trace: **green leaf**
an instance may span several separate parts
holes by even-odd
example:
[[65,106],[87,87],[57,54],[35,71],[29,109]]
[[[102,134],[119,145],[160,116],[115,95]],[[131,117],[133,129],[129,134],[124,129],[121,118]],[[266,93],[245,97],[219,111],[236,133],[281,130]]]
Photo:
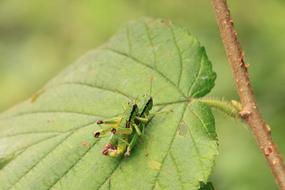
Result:
[[[144,190],[159,189],[199,189],[201,182],[207,182],[210,173],[217,153],[217,140],[214,124],[214,119],[209,107],[202,103],[194,100],[207,94],[214,85],[216,75],[213,71],[204,49],[194,37],[184,28],[173,25],[168,21],[143,18],[128,24],[121,29],[109,42],[84,56],[51,81],[41,90],[28,100],[2,114],[0,118],[0,160],[2,160],[0,174],[0,189],[42,190],[43,189],[83,190],[108,189]],[[151,92],[155,105],[153,110],[171,110],[171,112],[156,115],[148,125],[142,140],[134,149],[130,157],[126,158],[110,158],[102,155],[100,151],[109,138],[96,139],[92,138],[92,132],[97,129],[96,120],[112,117],[121,114],[129,99]]]

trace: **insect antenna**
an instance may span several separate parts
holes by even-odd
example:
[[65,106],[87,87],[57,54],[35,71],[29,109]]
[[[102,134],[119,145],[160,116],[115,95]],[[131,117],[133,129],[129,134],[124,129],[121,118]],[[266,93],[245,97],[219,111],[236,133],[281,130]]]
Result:
[[152,93],[153,81],[153,76],[151,76],[150,79],[150,85],[149,94],[151,97]]
[[153,88],[154,78],[152,75],[150,78],[150,83],[149,94],[147,94],[151,97],[154,97],[158,95],[162,92],[164,91],[162,90],[166,88],[166,86],[164,86],[158,89],[156,93],[154,95],[153,92]]
[[127,94],[124,92],[118,89],[115,89],[116,92],[124,96],[130,100],[131,101],[135,100],[136,99],[132,96],[128,94]]

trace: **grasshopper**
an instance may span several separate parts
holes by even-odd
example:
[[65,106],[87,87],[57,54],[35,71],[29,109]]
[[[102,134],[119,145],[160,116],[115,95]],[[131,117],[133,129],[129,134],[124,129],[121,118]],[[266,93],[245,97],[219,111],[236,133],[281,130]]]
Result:
[[97,138],[101,137],[105,135],[109,132],[111,133],[110,139],[108,143],[104,147],[101,154],[112,157],[117,157],[122,155],[129,156],[133,148],[137,143],[140,136],[144,134],[145,127],[152,117],[150,113],[149,113],[153,106],[153,100],[151,96],[146,95],[137,103],[134,101],[129,102],[123,114],[119,117],[107,120],[98,120],[96,124],[105,126],[103,128],[94,132],[94,137]]

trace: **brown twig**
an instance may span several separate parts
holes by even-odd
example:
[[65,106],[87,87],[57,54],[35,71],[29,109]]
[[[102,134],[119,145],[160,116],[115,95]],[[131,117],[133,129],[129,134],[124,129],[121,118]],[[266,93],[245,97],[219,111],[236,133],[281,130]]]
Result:
[[220,31],[221,36],[226,52],[228,60],[232,68],[233,73],[237,89],[243,108],[241,112],[240,111],[241,116],[251,128],[259,146],[265,157],[280,188],[280,189],[285,190],[285,168],[280,154],[277,149],[276,145],[273,143],[270,131],[270,127],[266,124],[257,108],[255,98],[250,83],[248,72],[247,70],[248,66],[244,61],[244,54],[237,38],[237,34],[234,29],[233,24],[227,4],[226,0],[212,0],[216,16]]

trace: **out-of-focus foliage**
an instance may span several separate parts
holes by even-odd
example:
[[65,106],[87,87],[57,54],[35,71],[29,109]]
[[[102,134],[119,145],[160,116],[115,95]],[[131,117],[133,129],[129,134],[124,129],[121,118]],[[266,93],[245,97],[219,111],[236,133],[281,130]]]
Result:
[[[230,69],[226,61],[215,20],[210,1],[182,0],[175,1],[171,0],[120,0],[72,1],[62,0],[55,1],[33,0],[28,1],[12,0],[1,0],[0,5],[0,108],[3,111],[18,102],[27,98],[43,85],[50,78],[87,51],[100,45],[114,33],[122,23],[144,15],[155,17],[169,18],[175,22],[190,28],[193,34],[197,36],[206,48],[210,59],[218,76],[215,87],[211,95],[222,96],[228,99],[237,98],[235,91]],[[285,13],[285,3],[279,0],[265,1],[252,0],[252,1],[242,0],[238,1],[229,1],[236,28],[246,55],[246,59],[250,66],[250,73],[258,103],[265,117],[272,126],[273,137],[285,156],[285,144],[283,138],[285,131],[282,121],[282,117],[285,113],[285,101],[283,101],[285,93],[285,53],[285,25],[284,21]],[[245,190],[260,189],[277,189],[270,172],[250,133],[243,124],[216,113],[218,117],[216,122],[220,143],[220,153],[212,178],[217,189]]]

